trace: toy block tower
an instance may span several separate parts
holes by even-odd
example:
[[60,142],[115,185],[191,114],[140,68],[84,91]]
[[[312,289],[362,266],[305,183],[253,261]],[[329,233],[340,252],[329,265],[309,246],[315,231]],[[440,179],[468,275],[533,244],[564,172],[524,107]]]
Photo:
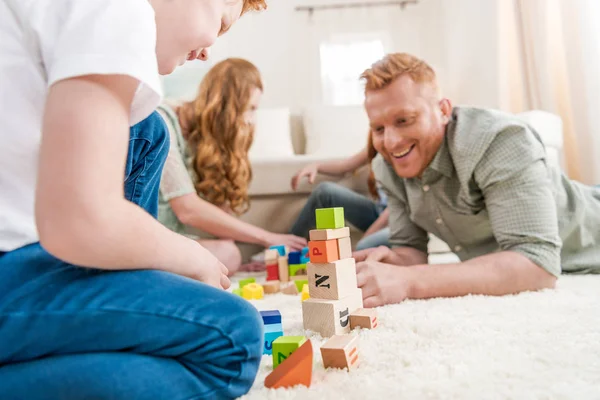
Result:
[[350,314],[363,306],[361,290],[357,288],[356,270],[355,261],[352,256],[349,228],[344,227],[344,215],[343,208],[316,209],[316,225],[317,229],[310,232],[309,253],[310,261],[307,265],[309,294],[310,298],[302,303],[304,328],[320,333],[324,337],[348,333],[350,329]]

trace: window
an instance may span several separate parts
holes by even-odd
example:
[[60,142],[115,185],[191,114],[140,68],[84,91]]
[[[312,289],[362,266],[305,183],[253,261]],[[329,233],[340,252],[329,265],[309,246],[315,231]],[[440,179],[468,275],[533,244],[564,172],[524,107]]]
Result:
[[345,38],[328,42],[322,43],[320,47],[321,75],[324,105],[354,105],[361,104],[364,100],[364,87],[359,78],[361,74],[375,62],[383,57],[385,53],[383,42],[380,37],[364,37],[360,38]]

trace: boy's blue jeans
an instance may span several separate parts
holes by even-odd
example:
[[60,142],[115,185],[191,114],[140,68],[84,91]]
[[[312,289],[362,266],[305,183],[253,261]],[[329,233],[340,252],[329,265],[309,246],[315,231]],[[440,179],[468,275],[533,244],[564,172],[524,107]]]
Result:
[[[382,211],[378,205],[368,198],[347,188],[332,182],[323,182],[316,187],[311,194],[290,232],[295,235],[303,237],[309,237],[309,230],[314,229],[316,225],[315,216],[315,209],[322,208],[339,207],[343,207],[346,220],[360,230],[365,231],[376,221]],[[381,245],[389,246],[389,228],[385,228],[362,239],[357,243],[356,250],[360,250],[373,247],[377,247]]]
[[[261,318],[253,306],[241,298],[184,277],[157,270],[114,271],[80,268],[55,259],[37,243],[0,255],[0,400],[104,399],[143,400],[169,400],[234,398],[247,392],[253,383],[262,354],[263,331]],[[145,208],[149,213],[156,215],[160,175],[168,150],[168,135],[160,117],[156,113],[131,129],[129,155],[126,171],[125,190],[127,198]]]

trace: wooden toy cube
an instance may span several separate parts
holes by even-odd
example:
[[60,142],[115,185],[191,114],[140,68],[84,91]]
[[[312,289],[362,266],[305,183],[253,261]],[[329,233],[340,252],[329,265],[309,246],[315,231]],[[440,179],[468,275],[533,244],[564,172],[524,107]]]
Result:
[[266,249],[265,252],[264,260],[267,265],[273,264],[277,264],[277,261],[279,257],[279,251],[275,249]]
[[290,252],[288,255],[288,262],[290,266],[296,264],[301,264],[300,259],[301,261],[302,255],[303,254],[299,251],[295,251],[297,252]]
[[247,285],[251,283],[255,283],[256,282],[255,278],[246,278],[248,279],[243,279],[239,281],[239,288],[242,289]]
[[241,297],[243,297],[242,294],[242,289],[236,288],[238,289],[234,289],[233,288],[232,293]]
[[265,310],[259,312],[262,318],[265,325],[281,323],[282,319],[281,314],[279,310]]
[[303,327],[319,333],[324,337],[329,337],[335,334],[342,334],[350,332],[350,323],[349,318],[351,313],[357,309],[363,307],[361,289],[356,289],[354,293],[349,296],[336,300],[327,300],[312,298],[302,302],[303,320]]
[[306,341],[306,337],[302,336],[282,336],[273,341],[272,351],[273,357],[273,368],[276,368],[280,363],[291,355],[295,351]]
[[272,350],[273,342],[280,337],[284,335],[282,330],[279,331],[273,331],[269,332],[265,331],[264,336],[263,354],[272,355]]
[[308,264],[306,263],[310,262],[310,258],[306,255],[302,255],[302,256],[300,260],[300,264]]
[[310,298],[310,296],[308,284],[305,284],[302,289],[301,296],[301,300],[302,302]]
[[297,279],[299,280],[294,280],[294,282],[297,288],[298,292],[301,292],[303,289],[304,285],[308,285],[308,283],[309,283],[307,279]]
[[289,280],[289,265],[286,257],[280,257],[278,261],[278,272],[279,280],[282,282],[288,282]]
[[319,209],[315,210],[316,220],[316,229],[338,229],[344,227],[345,220],[344,219],[344,209],[340,207],[334,208],[327,208]]
[[286,283],[281,289],[281,292],[288,295],[297,295],[299,292],[295,283],[296,282],[288,282],[290,283]]
[[351,241],[350,237],[343,237],[345,238],[341,238],[337,239],[338,251],[339,260],[340,259],[345,259],[352,258],[352,248]]
[[309,237],[311,241],[317,241],[330,240],[342,238],[346,237],[350,237],[350,231],[349,227],[345,227],[337,229],[317,229],[309,231]]
[[358,336],[346,335],[341,336],[337,335],[333,335],[321,348],[321,352],[324,368],[338,368],[342,369],[346,368],[350,369],[358,365],[358,343],[359,339]]
[[272,280],[265,282],[262,284],[263,290],[265,294],[272,294],[276,293],[280,291],[280,282],[277,280]]
[[307,275],[307,273],[306,264],[290,264],[289,267],[289,273],[290,277],[301,275]]
[[269,265],[266,266],[267,276],[266,280],[270,281],[279,280],[279,267],[277,261],[275,264]]
[[356,267],[354,258],[347,258],[330,263],[320,264],[308,263],[308,277],[310,296],[313,298],[317,298],[335,300],[348,296],[355,292],[357,287]]
[[255,300],[262,299],[264,295],[264,290],[262,286],[256,283],[247,283],[242,289],[242,297],[248,300]]
[[327,263],[339,260],[339,254],[338,249],[337,240],[329,240],[325,241],[309,241],[309,258],[312,263]]
[[310,387],[312,376],[313,352],[312,341],[308,340],[286,359],[271,373],[265,378],[265,387],[270,388],[284,388],[299,385]]
[[367,309],[361,308],[351,313],[350,317],[350,321],[351,329],[358,327],[369,329],[373,329],[378,326],[377,313],[375,309]]
[[279,255],[279,256],[283,257],[288,255],[289,249],[287,246],[283,245],[278,245],[276,246],[271,246],[270,249],[278,251]]
[[308,246],[306,247],[305,247],[301,250],[301,254],[303,255],[307,255],[309,250]]

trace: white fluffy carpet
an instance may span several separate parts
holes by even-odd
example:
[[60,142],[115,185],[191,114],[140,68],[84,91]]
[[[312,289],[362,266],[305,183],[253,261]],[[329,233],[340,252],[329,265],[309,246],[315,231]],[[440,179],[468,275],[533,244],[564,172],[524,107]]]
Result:
[[[508,399],[600,399],[600,276],[567,276],[560,279],[556,290],[502,297],[471,296],[462,298],[410,301],[378,309],[380,326],[372,331],[354,331],[360,338],[360,366],[349,373],[341,370],[324,370],[319,348],[324,341],[319,335],[309,335],[315,348],[312,387],[270,390],[264,387],[264,379],[272,368],[271,356],[263,356],[260,372],[252,389],[243,399],[358,399]],[[278,309],[282,312],[285,335],[303,335],[300,297],[275,294],[254,303],[259,310]]]

